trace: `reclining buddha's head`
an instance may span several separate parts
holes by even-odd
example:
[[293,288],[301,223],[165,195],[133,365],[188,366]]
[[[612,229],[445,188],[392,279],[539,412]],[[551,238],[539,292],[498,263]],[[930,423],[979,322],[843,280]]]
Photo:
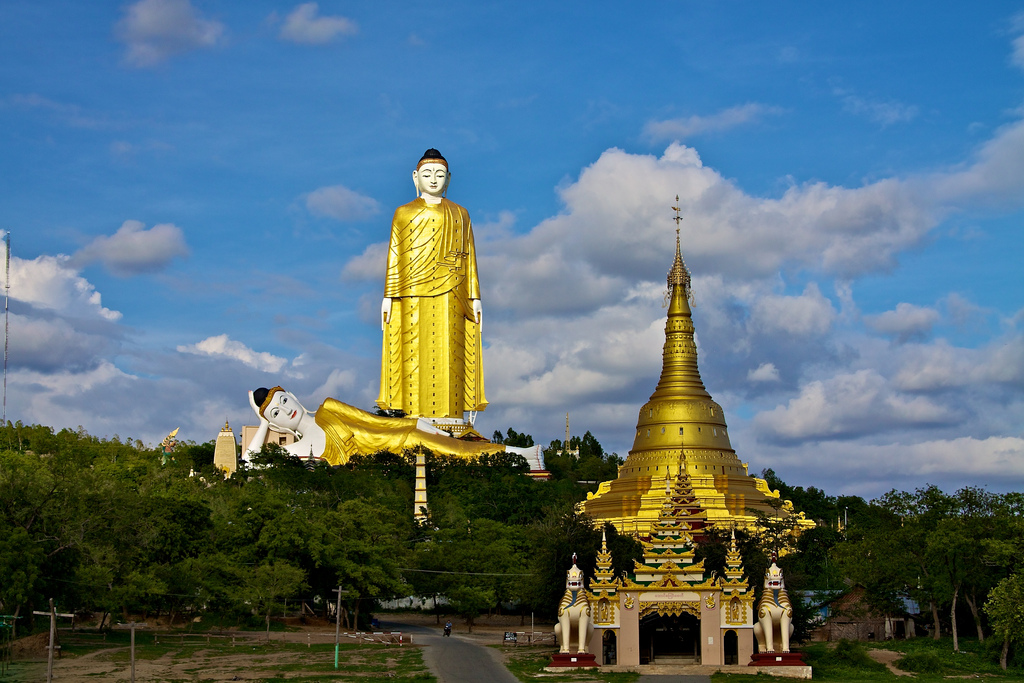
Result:
[[276,429],[294,433],[306,411],[293,394],[278,386],[270,389],[260,388],[253,392],[253,400],[259,407],[259,413]]

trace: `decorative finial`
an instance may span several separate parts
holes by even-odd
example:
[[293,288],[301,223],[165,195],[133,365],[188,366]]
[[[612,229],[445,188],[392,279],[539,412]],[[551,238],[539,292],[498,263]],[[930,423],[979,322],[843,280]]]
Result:
[[577,564],[577,554],[574,552],[572,556],[572,562],[574,566]]
[[676,223],[676,251],[674,260],[668,275],[667,281],[669,288],[669,297],[673,286],[682,286],[684,295],[691,304],[693,304],[690,283],[690,275],[682,259],[680,243],[680,224],[682,220],[681,211],[679,204],[679,196],[676,194],[676,205],[671,208],[676,212],[673,219]]

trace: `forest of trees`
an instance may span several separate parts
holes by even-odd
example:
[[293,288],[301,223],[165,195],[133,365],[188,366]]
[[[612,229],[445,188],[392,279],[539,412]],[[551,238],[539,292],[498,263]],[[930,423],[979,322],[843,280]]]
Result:
[[[348,591],[343,602],[349,626],[365,622],[379,598],[445,595],[453,611],[469,620],[494,609],[553,616],[573,551],[585,572],[592,575],[602,530],[575,512],[575,505],[597,486],[587,483],[615,478],[621,458],[604,450],[590,432],[568,444],[579,456],[564,453],[560,440],[543,449],[551,480],[535,481],[521,457],[506,454],[484,457],[474,464],[428,457],[429,525],[412,522],[413,472],[411,458],[386,454],[354,459],[344,467],[306,467],[272,447],[227,480],[212,467],[213,443],[180,445],[166,465],[160,452],[137,442],[18,423],[0,429],[0,610],[21,616],[19,629],[30,624],[31,613],[53,597],[62,611],[101,613],[106,625],[133,615],[164,614],[181,621],[198,613],[269,625],[270,611],[284,599],[302,599],[324,614],[338,586]],[[932,635],[983,638],[996,634],[1004,659],[1018,656],[1024,639],[1024,494],[995,494],[971,487],[949,494],[927,485],[913,492],[892,491],[873,501],[785,485],[771,470],[763,472],[768,484],[820,525],[793,539],[786,521],[767,517],[757,531],[738,533],[747,577],[758,587],[771,552],[779,551],[789,589],[833,595],[859,585],[876,613],[898,615],[904,595],[919,602]],[[698,554],[709,570],[723,571],[727,534],[714,532],[701,542]],[[639,542],[606,529],[618,572],[625,571],[640,554]],[[493,438],[512,445],[531,445],[533,437],[510,430]],[[805,627],[811,611],[800,605]]]

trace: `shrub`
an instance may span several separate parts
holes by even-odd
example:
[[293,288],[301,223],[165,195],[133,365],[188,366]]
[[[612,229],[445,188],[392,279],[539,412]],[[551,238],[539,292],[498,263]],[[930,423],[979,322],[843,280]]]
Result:
[[827,663],[833,665],[860,668],[877,669],[885,666],[871,659],[864,645],[858,642],[844,639],[839,641],[836,645],[823,659]]
[[922,651],[908,654],[895,662],[895,666],[902,670],[917,673],[940,673],[944,670],[942,664],[938,656],[933,652]]
[[833,647],[821,647],[815,646],[807,648],[808,659],[807,663],[816,669],[829,670],[855,670],[884,672],[887,668],[870,657],[867,653],[867,649],[862,644],[852,640],[841,640]]

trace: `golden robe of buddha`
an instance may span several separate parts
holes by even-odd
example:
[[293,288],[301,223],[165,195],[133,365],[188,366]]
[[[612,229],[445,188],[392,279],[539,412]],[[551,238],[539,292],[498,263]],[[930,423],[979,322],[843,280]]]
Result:
[[428,150],[413,176],[421,197],[395,210],[389,245],[382,317],[384,331],[380,393],[376,403],[382,409],[399,410],[410,416],[463,419],[463,412],[482,410],[487,406],[484,389],[480,327],[480,292],[472,227],[467,209],[443,197],[448,181],[447,164],[436,150]]
[[371,454],[384,451],[400,454],[406,450],[421,446],[436,454],[471,459],[486,453],[506,452],[505,445],[486,442],[475,442],[459,440],[448,435],[423,432],[418,427],[418,418],[392,418],[377,416],[331,398],[327,398],[314,414],[315,423],[325,432],[326,442],[324,451],[321,457],[332,465],[343,464],[348,461],[350,454]]
[[261,422],[243,453],[243,461],[247,461],[262,448],[270,429],[295,435],[296,441],[281,448],[298,458],[321,458],[334,466],[344,464],[354,455],[370,455],[385,451],[400,454],[409,449],[423,447],[439,455],[470,459],[486,454],[508,452],[528,457],[538,457],[538,449],[519,448],[493,443],[457,439],[431,425],[425,418],[400,418],[375,415],[332,398],[326,398],[315,412],[308,411],[293,394],[280,387],[262,388],[249,392],[250,404]]

